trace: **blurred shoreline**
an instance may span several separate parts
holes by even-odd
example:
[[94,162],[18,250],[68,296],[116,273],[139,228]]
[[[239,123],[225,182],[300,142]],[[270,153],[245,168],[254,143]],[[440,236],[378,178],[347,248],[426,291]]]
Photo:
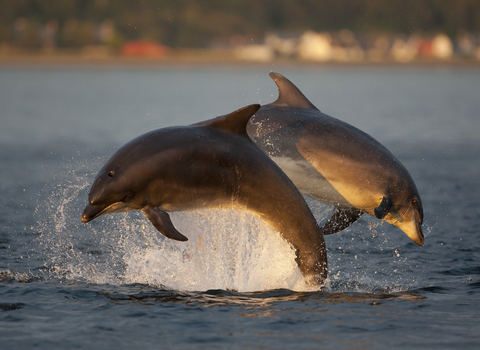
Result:
[[480,61],[475,60],[455,58],[450,60],[418,59],[407,62],[399,62],[392,60],[387,60],[380,62],[367,61],[341,62],[337,61],[321,62],[304,61],[290,58],[279,58],[266,62],[257,62],[247,61],[237,58],[228,51],[218,50],[200,50],[190,49],[188,50],[178,50],[163,58],[147,57],[125,57],[113,55],[98,55],[63,53],[48,53],[40,54],[36,53],[28,54],[0,54],[0,68],[15,67],[34,67],[57,68],[80,67],[115,68],[195,67],[207,67],[211,66],[226,67],[230,66],[241,67],[293,67],[297,68],[328,67],[338,67],[391,68],[416,67],[420,68],[437,67],[472,68],[480,69]]

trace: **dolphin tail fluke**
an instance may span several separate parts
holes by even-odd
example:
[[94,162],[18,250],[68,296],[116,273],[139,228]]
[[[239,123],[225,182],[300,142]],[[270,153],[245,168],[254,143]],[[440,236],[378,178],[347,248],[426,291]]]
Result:
[[359,217],[363,214],[363,211],[355,208],[343,208],[337,207],[334,213],[321,229],[323,235],[327,235],[336,233],[341,231],[348,227],[352,224],[357,221]]
[[269,75],[278,87],[279,95],[276,101],[270,104],[271,105],[281,106],[286,107],[294,107],[312,109],[318,110],[304,95],[292,82],[280,74],[279,73],[271,72]]
[[158,231],[168,238],[180,241],[186,241],[189,239],[176,230],[167,212],[164,211],[158,208],[147,207],[142,209],[144,213]]

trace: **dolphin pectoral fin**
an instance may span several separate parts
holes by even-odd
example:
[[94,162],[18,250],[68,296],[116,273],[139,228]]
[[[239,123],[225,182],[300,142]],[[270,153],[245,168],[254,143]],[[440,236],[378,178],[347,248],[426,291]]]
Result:
[[356,208],[337,207],[334,213],[321,229],[323,235],[327,235],[332,234],[339,232],[348,227],[356,221],[357,221],[359,217],[363,214],[363,211]]
[[391,199],[387,197],[383,197],[383,198],[379,206],[374,209],[374,213],[376,218],[380,219],[384,219],[386,215],[390,212],[393,207],[393,203]]
[[158,231],[168,238],[180,241],[186,241],[189,239],[176,230],[167,212],[157,208],[148,207],[148,208],[141,209],[147,217]]

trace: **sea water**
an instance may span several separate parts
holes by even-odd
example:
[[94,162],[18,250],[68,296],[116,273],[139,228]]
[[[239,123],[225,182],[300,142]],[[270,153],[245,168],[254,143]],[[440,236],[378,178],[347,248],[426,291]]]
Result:
[[[479,239],[480,111],[480,71],[472,68],[290,68],[282,67],[250,68],[218,67],[174,68],[67,68],[1,67],[0,76],[0,349],[126,348],[272,348],[477,348],[480,344],[480,246]],[[140,211],[103,216],[85,225],[80,220],[92,181],[104,162],[123,144],[147,131],[173,125],[185,125],[221,115],[251,103],[269,103],[277,97],[277,89],[267,74],[273,69],[291,79],[320,110],[366,131],[392,151],[409,170],[421,194],[425,212],[425,246],[417,246],[397,228],[366,215],[345,231],[325,237],[328,251],[329,278],[322,292],[307,287],[296,265],[291,245],[254,215],[232,210],[201,210],[171,214],[175,226],[190,239],[187,243],[168,240],[156,231]],[[306,198],[320,224],[332,214],[333,208]]]

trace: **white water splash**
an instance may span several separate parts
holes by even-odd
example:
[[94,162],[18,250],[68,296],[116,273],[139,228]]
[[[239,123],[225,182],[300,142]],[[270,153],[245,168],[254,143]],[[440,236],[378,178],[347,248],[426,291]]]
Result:
[[200,210],[184,213],[173,213],[172,218],[177,229],[189,237],[189,242],[177,242],[165,239],[155,242],[159,234],[155,231],[149,247],[145,249],[127,249],[125,256],[126,269],[124,282],[163,285],[174,290],[201,291],[211,289],[235,290],[240,292],[268,290],[282,288],[302,291],[309,290],[295,262],[295,253],[289,244],[276,232],[271,229],[258,218],[250,214],[232,210]]
[[71,281],[81,281],[98,284],[127,284],[138,283],[184,291],[203,291],[211,289],[236,290],[242,292],[268,290],[281,288],[300,291],[313,290],[306,285],[295,261],[295,254],[289,243],[257,217],[251,214],[233,210],[202,210],[171,213],[172,221],[179,231],[190,239],[186,242],[178,242],[166,238],[157,231],[141,212],[130,212],[102,216],[87,224],[80,223],[81,213],[87,202],[87,192],[95,174],[68,176],[68,180],[54,186],[46,202],[37,208],[37,214],[43,217],[39,228],[43,233],[38,243],[45,248],[47,267],[58,277]]
[[[178,242],[166,238],[159,233],[140,211],[101,216],[90,223],[84,224],[80,222],[81,213],[87,202],[88,190],[95,174],[70,169],[63,172],[66,179],[57,179],[57,183],[48,189],[47,200],[37,207],[37,213],[41,218],[40,229],[43,233],[38,241],[45,255],[46,266],[54,276],[68,281],[117,285],[137,283],[184,291],[203,291],[212,289],[235,290],[241,292],[260,291],[284,288],[297,291],[312,290],[305,283],[295,261],[295,255],[290,245],[276,232],[254,215],[235,210],[205,210],[171,213],[172,221],[179,231],[189,238],[189,242]],[[326,290],[330,292],[365,292],[369,293],[403,291],[416,285],[415,273],[403,252],[407,242],[401,233],[388,234],[389,225],[379,225],[379,221],[368,217],[362,219],[352,227],[340,233],[326,237],[329,271]],[[307,198],[308,204],[319,222],[330,216],[332,211],[330,207]]]

